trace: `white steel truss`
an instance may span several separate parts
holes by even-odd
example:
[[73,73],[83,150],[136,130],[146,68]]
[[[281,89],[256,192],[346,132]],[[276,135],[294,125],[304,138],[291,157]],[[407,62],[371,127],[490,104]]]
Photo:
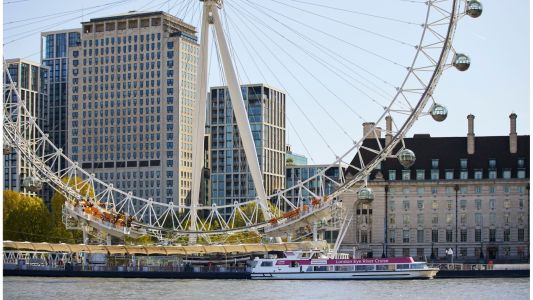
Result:
[[[433,102],[433,92],[443,71],[452,65],[450,54],[456,53],[451,45],[458,19],[464,15],[464,1],[454,0],[435,0],[426,2],[427,10],[420,40],[412,62],[401,85],[371,130],[335,161],[315,175],[293,186],[270,195],[265,194],[254,145],[240,89],[225,39],[219,14],[222,4],[220,0],[205,0],[203,4],[199,73],[197,85],[197,101],[194,112],[193,173],[192,199],[190,204],[159,203],[116,188],[84,170],[55,146],[38,126],[34,117],[20,98],[4,62],[4,68],[9,84],[4,86],[4,146],[12,147],[21,155],[30,162],[38,179],[50,185],[67,198],[63,212],[69,216],[63,219],[71,227],[77,227],[76,222],[119,237],[150,235],[162,240],[174,240],[186,236],[203,237],[208,241],[210,236],[249,231],[276,237],[308,234],[307,228],[319,220],[332,218],[341,206],[337,200],[338,196],[355,186],[363,187],[371,171],[384,159],[396,157],[399,149],[405,148],[403,139],[418,117],[428,116],[427,104]],[[254,200],[223,205],[201,206],[198,202],[202,161],[207,81],[208,28],[213,24],[231,99],[257,195]],[[347,179],[342,171],[338,180],[326,175],[328,170],[345,165],[355,170],[355,175]],[[385,130],[385,135],[391,137],[389,143],[375,137],[377,128],[391,117],[393,126]],[[318,179],[322,188],[328,184],[337,187],[331,194],[325,188],[313,189],[310,184]],[[288,193],[299,195],[296,204],[289,200]],[[303,205],[304,194],[311,195],[311,204]],[[367,139],[375,139],[374,145],[362,144]],[[59,165],[63,158],[65,165]]]

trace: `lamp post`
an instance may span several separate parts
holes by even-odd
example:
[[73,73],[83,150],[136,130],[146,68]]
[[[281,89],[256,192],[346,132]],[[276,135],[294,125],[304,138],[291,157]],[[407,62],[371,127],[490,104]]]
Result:
[[484,263],[483,243],[483,216],[481,219],[480,237],[480,251],[479,258],[482,264],[483,263]]
[[384,211],[385,209],[384,218],[384,235],[383,248],[383,252],[382,256],[383,258],[387,257],[387,250],[388,230],[388,200],[389,186],[387,183],[384,188],[385,194],[385,206]]
[[459,186],[457,183],[454,187],[455,193],[455,255],[457,255],[458,251],[458,196]]
[[430,258],[432,261],[433,263],[436,257],[435,256],[434,247],[434,243],[432,240],[431,247],[431,254]]

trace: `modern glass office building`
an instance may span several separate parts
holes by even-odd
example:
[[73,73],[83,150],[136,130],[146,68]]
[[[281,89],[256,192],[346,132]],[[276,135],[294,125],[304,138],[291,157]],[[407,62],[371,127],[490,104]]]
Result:
[[[37,118],[37,125],[42,128],[44,124],[43,112],[47,102],[48,86],[47,77],[48,69],[35,62],[18,58],[16,59],[7,59],[6,61],[9,74],[16,86],[17,91],[20,96],[20,100],[16,95],[12,95],[12,101],[23,101],[33,116]],[[29,176],[33,176],[34,172],[30,164],[13,148],[10,154],[4,155],[4,190],[12,190],[21,192],[30,195],[36,195],[22,187],[23,179]],[[4,84],[9,84],[9,79],[7,74],[4,74]],[[30,129],[30,136],[36,129]],[[8,92],[3,96],[8,98]]]
[[[42,112],[44,124],[42,129],[48,134],[51,141],[58,147],[63,149],[66,153],[68,148],[67,131],[67,113],[68,109],[67,104],[67,93],[69,85],[68,66],[68,50],[72,47],[77,47],[80,41],[81,29],[64,30],[47,32],[41,32],[41,64],[49,68],[49,73],[46,74],[49,84],[49,92],[48,97]],[[46,202],[53,196],[53,189],[46,184],[41,194]],[[61,160],[58,165],[53,165],[57,167],[65,166],[65,162]]]
[[[211,136],[211,183],[212,203],[219,205],[231,204],[235,201],[241,202],[255,198],[256,193],[240,138],[227,87],[212,87],[209,100],[209,109]],[[251,84],[241,86],[242,92],[257,152],[260,167],[263,174],[263,179],[266,193],[270,194],[285,187],[285,161],[286,157],[285,148],[285,109],[286,93],[263,84]]]
[[80,45],[69,49],[69,79],[71,86],[68,90],[69,107],[68,154],[70,158],[80,163],[83,168],[105,181],[113,184],[118,188],[144,198],[151,198],[157,202],[185,203],[190,195],[192,175],[192,119],[193,103],[196,96],[196,74],[198,59],[198,48],[196,31],[194,27],[173,16],[163,12],[132,12],[124,14],[92,19],[82,24]]

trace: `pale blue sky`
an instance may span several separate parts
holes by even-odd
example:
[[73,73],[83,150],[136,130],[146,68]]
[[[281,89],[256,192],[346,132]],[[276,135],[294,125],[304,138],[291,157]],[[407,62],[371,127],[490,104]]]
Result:
[[[424,5],[402,0],[370,1],[339,0],[333,1],[309,0],[288,0],[281,4],[276,0],[227,0],[227,17],[230,35],[238,59],[236,63],[242,83],[264,81],[276,87],[283,85],[321,132],[338,155],[351,145],[339,129],[318,109],[312,95],[336,117],[349,135],[355,138],[360,137],[362,121],[336,100],[335,95],[344,100],[367,121],[372,121],[380,111],[379,107],[364,97],[333,74],[323,70],[320,63],[311,59],[298,49],[314,49],[292,32],[291,28],[395,85],[403,79],[403,73],[396,66],[347,45],[343,40],[405,65],[414,52],[411,48],[353,28],[358,27],[411,44],[417,42],[420,30],[417,26],[314,6],[305,3],[323,4],[370,14],[420,23],[424,15]],[[450,69],[445,72],[434,94],[438,101],[449,108],[449,117],[444,123],[437,123],[428,118],[422,118],[409,133],[429,133],[433,136],[465,136],[467,129],[466,114],[475,114],[475,135],[509,135],[509,113],[518,113],[518,134],[530,134],[529,80],[530,60],[529,1],[523,0],[483,1],[484,9],[483,15],[477,19],[466,17],[460,20],[453,45],[458,51],[468,54],[472,60],[471,68],[465,73]],[[74,1],[4,0],[4,11],[4,58],[25,57],[38,61],[40,43],[39,32],[79,27],[82,20],[133,10],[168,10],[197,26],[199,1],[191,0],[150,1],[146,0],[110,0]],[[333,156],[293,103],[287,103],[288,116],[316,162],[325,163],[333,160]],[[294,130],[289,128],[288,139],[297,153],[306,153]],[[210,86],[221,83],[216,69],[211,72]],[[333,39],[298,23],[304,23],[329,33]],[[48,19],[34,19],[22,22],[16,21],[56,14]],[[112,7],[94,7],[116,1]],[[328,65],[338,64],[330,59],[322,61]],[[386,86],[374,80],[374,84],[385,90]],[[254,61],[248,53],[261,56]],[[282,59],[288,70],[275,60]],[[250,23],[253,18],[262,30]],[[261,40],[268,39],[271,50]],[[277,24],[275,18],[283,22],[287,27]],[[79,10],[66,15],[60,12]],[[313,75],[307,74],[302,66],[311,71]],[[301,10],[291,9],[287,4],[295,6]],[[267,27],[273,28],[284,36],[279,35]],[[243,44],[241,39],[245,35],[247,43]],[[216,55],[211,66],[216,66]],[[283,38],[294,41],[296,46]],[[257,71],[256,64],[262,67]],[[278,55],[273,57],[270,51]],[[240,16],[247,11],[247,16]]]

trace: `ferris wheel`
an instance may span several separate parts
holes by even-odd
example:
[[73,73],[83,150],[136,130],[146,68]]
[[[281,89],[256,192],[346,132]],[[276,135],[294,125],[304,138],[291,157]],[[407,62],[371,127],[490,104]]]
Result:
[[[7,80],[4,89],[4,155],[17,151],[31,166],[33,171],[23,179],[23,187],[37,193],[46,183],[65,196],[64,221],[67,226],[95,233],[102,232],[115,237],[150,235],[162,241],[189,240],[192,244],[201,239],[206,242],[221,242],[236,233],[253,232],[259,236],[296,238],[307,234],[318,221],[337,219],[343,207],[338,197],[350,189],[355,190],[360,201],[370,202],[374,198],[372,190],[367,187],[367,177],[385,159],[397,159],[406,169],[414,163],[417,155],[405,147],[403,139],[418,118],[429,117],[438,122],[444,121],[448,113],[446,107],[435,100],[433,94],[443,72],[451,67],[464,72],[470,67],[470,57],[454,49],[452,44],[457,24],[463,16],[480,17],[483,7],[477,0],[461,1],[457,0],[399,1],[403,5],[416,6],[421,13],[420,21],[408,20],[337,6],[304,0],[282,1],[262,1],[182,0],[184,9],[196,12],[190,19],[198,21],[200,32],[198,69],[196,79],[196,100],[193,113],[192,184],[189,203],[155,201],[114,186],[82,168],[51,141],[21,96],[4,63]],[[314,140],[332,152],[334,159],[315,174],[286,187],[271,191],[265,190],[259,161],[240,85],[247,75],[242,61],[247,61],[262,72],[273,74],[283,71],[312,100],[313,108],[338,130],[334,135],[350,142],[341,153],[328,143],[327,136],[306,112],[298,100],[293,100],[293,105],[308,130],[316,133]],[[199,201],[203,162],[203,154],[208,89],[211,75],[212,53],[216,54],[221,78],[227,87],[255,195],[248,200],[216,205],[203,205]],[[391,51],[387,55],[356,43],[349,38],[338,38],[320,26],[305,24],[297,17],[291,16],[290,12],[315,16],[318,22],[329,22],[358,31],[403,47],[402,51]],[[325,92],[356,120],[364,120],[369,124],[363,135],[356,138],[340,124],[336,112],[331,112],[313,96],[313,92],[300,80],[299,76],[317,80],[319,88]],[[379,22],[412,28],[418,36],[416,40],[409,41],[331,17],[333,13],[345,14],[351,18],[369,18]],[[338,76],[343,83],[358,91],[358,97],[365,98],[368,103],[351,103],[324,83],[315,69],[304,69],[302,59],[315,61],[317,65]],[[350,61],[348,53],[338,53],[335,45],[342,45],[395,68],[394,75],[402,74],[398,85],[362,64]],[[266,53],[292,61],[290,65],[281,62],[277,71],[263,57]],[[284,51],[285,46],[272,49],[280,40],[303,52],[297,59],[294,51]],[[259,52],[253,43],[242,43],[239,50],[237,39],[245,40],[246,36],[256,39],[263,52]],[[331,46],[316,41],[311,34],[332,36]],[[369,121],[362,116],[371,104],[376,115]],[[306,144],[289,118],[289,122],[306,152]],[[391,59],[396,54],[410,58],[401,62]],[[277,84],[290,94],[291,90],[279,79]],[[339,176],[332,178],[330,171],[337,169]],[[351,170],[352,176],[345,176],[346,167]],[[303,68],[301,73],[296,73],[295,65]],[[239,51],[248,51],[247,59]],[[272,45],[260,38],[268,38]],[[385,132],[385,140],[379,137]],[[365,143],[369,138],[374,143]]]

